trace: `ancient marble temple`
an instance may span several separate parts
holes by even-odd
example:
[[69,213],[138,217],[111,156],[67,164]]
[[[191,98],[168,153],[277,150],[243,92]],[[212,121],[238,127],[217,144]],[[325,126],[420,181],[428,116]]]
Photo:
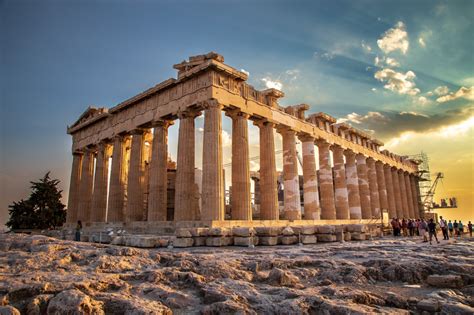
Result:
[[[349,220],[378,219],[384,211],[391,217],[415,218],[420,216],[421,210],[416,162],[379,148],[384,144],[369,135],[344,123],[337,123],[335,118],[324,113],[304,114],[310,108],[306,103],[281,108],[277,101],[284,96],[283,92],[273,89],[258,91],[246,83],[248,75],[225,64],[223,56],[212,52],[205,55],[194,56],[173,66],[178,71],[177,79],[171,78],[111,108],[90,108],[67,130],[73,140],[72,150],[73,158],[70,185],[67,222],[72,223],[76,221],[91,222],[176,221],[211,222],[227,220],[242,222],[277,220]],[[222,143],[222,111],[232,120],[231,198],[227,206],[231,211],[226,219]],[[260,137],[260,169],[258,175],[258,198],[252,198],[249,162],[248,119],[259,128]],[[204,114],[202,173],[198,190],[195,166],[195,118]],[[283,180],[284,196],[280,210],[277,187],[278,176],[275,157],[275,132],[281,134],[283,145]],[[176,164],[168,159],[168,128],[179,119],[178,151]],[[302,177],[298,173],[297,142],[302,142]],[[260,212],[256,217],[251,208],[257,203]]]

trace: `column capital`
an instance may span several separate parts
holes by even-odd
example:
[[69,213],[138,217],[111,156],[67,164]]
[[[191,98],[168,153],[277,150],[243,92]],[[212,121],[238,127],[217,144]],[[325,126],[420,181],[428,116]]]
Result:
[[367,160],[368,163],[375,163],[375,159],[371,157],[368,157]]
[[133,136],[134,135],[142,135],[146,133],[147,131],[146,129],[142,128],[136,128],[134,129],[129,131],[129,134]]
[[391,165],[383,163],[383,168],[386,169],[390,169],[393,167]]
[[264,126],[269,126],[274,129],[275,125],[276,124],[264,118],[262,118],[260,119],[253,120],[253,124],[258,127],[261,128]]
[[344,150],[344,155],[349,158],[355,158],[356,154],[353,150],[349,149],[345,149],[347,150]]
[[201,108],[205,109],[203,110],[212,109],[222,109],[224,106],[217,101],[219,100],[213,99],[210,99],[203,101],[199,104]]
[[364,154],[358,153],[357,155],[356,153],[356,158],[358,163],[362,163],[362,161],[365,165],[366,163],[367,158]]
[[179,111],[178,111],[177,115],[179,119],[193,118],[193,119],[202,114],[202,113],[200,110],[196,109],[186,108],[185,110]]
[[323,147],[328,148],[328,150],[331,145],[329,142],[324,139],[320,138],[319,138],[315,140],[315,144],[319,147],[317,148]]
[[241,118],[245,119],[249,119],[250,115],[249,114],[244,112],[237,108],[233,108],[233,109],[226,110],[225,115],[233,119]]
[[75,155],[83,155],[84,153],[82,149],[77,149],[73,151],[72,154]]
[[336,151],[343,153],[344,150],[340,145],[336,144],[332,144],[330,147],[331,150]]
[[303,142],[313,142],[314,144],[315,138],[315,137],[309,134],[303,133],[298,133],[297,135],[299,140]]
[[282,135],[287,133],[291,133],[295,135],[296,135],[296,131],[291,128],[291,127],[284,125],[278,124],[276,127],[277,132],[281,134]]
[[160,127],[167,128],[172,125],[174,124],[174,122],[173,120],[163,119],[156,119],[158,120],[153,120],[151,123],[151,127],[155,128],[156,127]]

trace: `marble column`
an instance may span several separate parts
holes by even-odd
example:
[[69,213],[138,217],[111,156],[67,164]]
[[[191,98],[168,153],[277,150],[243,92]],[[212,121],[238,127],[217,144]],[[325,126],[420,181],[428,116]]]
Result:
[[277,187],[277,177],[275,157],[274,130],[275,125],[273,123],[266,121],[259,121],[254,123],[259,127],[260,141],[260,220],[279,220],[278,194]]
[[397,216],[400,220],[404,217],[403,206],[402,202],[401,191],[398,173],[398,169],[394,168],[392,168],[392,179],[393,183],[395,200]]
[[356,154],[357,166],[357,171],[359,187],[360,199],[361,207],[362,219],[369,219],[372,217],[371,202],[371,195],[369,187],[368,170],[366,162],[366,157],[362,154]]
[[334,167],[333,169],[334,177],[335,198],[336,216],[337,219],[350,219],[349,205],[348,198],[348,193],[346,181],[346,173],[344,159],[344,152],[343,148],[338,145],[333,145],[332,147]]
[[71,172],[69,192],[68,201],[67,216],[66,223],[74,223],[77,221],[78,203],[79,203],[80,189],[81,172],[83,153],[81,152],[73,152],[73,159]]
[[397,217],[397,213],[395,199],[395,195],[393,181],[392,177],[391,166],[386,164],[384,166],[383,164],[384,176],[387,194],[388,209],[389,217],[390,219],[395,218]]
[[92,203],[91,222],[105,222],[106,219],[108,188],[109,158],[108,152],[109,146],[107,143],[101,142],[98,146],[98,150],[96,160],[96,164],[94,182],[94,186],[92,198]]
[[90,222],[91,216],[91,211],[92,191],[93,187],[94,163],[94,151],[90,149],[85,149],[83,158],[82,163],[81,175],[80,186],[80,191],[78,207],[77,220],[81,220],[83,222]]
[[336,219],[336,212],[334,196],[333,175],[331,166],[330,161],[330,149],[329,151],[330,144],[326,141],[322,139],[319,139],[315,142],[318,147],[319,153],[319,179],[320,187],[321,209],[321,219],[326,220],[332,220]]
[[118,135],[114,138],[111,169],[110,184],[107,221],[110,222],[118,222],[125,221],[124,208],[124,202],[126,178],[126,169],[125,171],[126,163],[125,159],[126,149],[126,137]]
[[406,192],[408,208],[409,218],[415,218],[415,213],[413,205],[413,199],[411,185],[408,172],[404,172],[404,177]]
[[224,220],[224,191],[223,170],[222,147],[222,118],[221,114],[222,106],[215,100],[210,100],[205,103],[204,131],[203,140],[203,171],[202,194],[202,211],[201,220]]
[[368,176],[369,180],[370,198],[372,218],[377,218],[377,219],[381,217],[380,202],[379,195],[379,191],[377,179],[377,175],[375,165],[375,160],[371,158],[367,158]]
[[136,221],[144,221],[146,217],[144,206],[144,167],[145,169],[144,160],[144,130],[137,129],[132,131],[129,172],[128,176],[127,191],[127,197],[126,220],[127,222]]
[[248,121],[249,115],[242,112],[237,112],[229,112],[226,114],[232,118],[232,191],[231,208],[231,216],[232,220],[252,220],[251,195],[249,156],[248,127]]
[[420,218],[422,215],[420,209],[420,205],[421,203],[419,195],[419,187],[417,183],[417,179],[415,175],[410,175],[411,189],[412,189],[413,203],[415,215],[416,218]]
[[362,219],[362,213],[359,186],[357,170],[356,161],[356,154],[351,150],[345,150],[346,162],[345,168],[346,172],[346,179],[348,194],[348,199],[350,215],[350,219]]
[[386,184],[384,171],[383,164],[380,160],[375,163],[375,167],[377,179],[377,183],[379,195],[379,199],[381,211],[384,210],[388,210],[388,201]]
[[408,219],[410,216],[408,205],[408,203],[407,192],[405,183],[404,172],[403,170],[399,170],[398,173],[400,189],[400,193],[402,202],[403,216],[404,218]]
[[307,135],[299,137],[302,142],[303,160],[303,183],[304,205],[304,219],[309,220],[319,220],[321,216],[321,210],[319,202],[319,198],[317,174],[315,157],[314,142],[314,138]]
[[195,192],[194,188],[195,182],[195,117],[201,114],[200,112],[192,111],[185,111],[178,114],[180,119],[178,143],[177,163],[177,167],[175,187],[175,197],[174,220],[177,221],[188,221],[197,219],[197,209],[195,205]]
[[301,219],[301,205],[299,187],[298,162],[296,148],[296,131],[286,128],[284,128],[279,130],[282,136],[283,154],[283,167],[284,189],[284,218],[287,220],[297,220]]
[[168,127],[174,123],[168,120],[160,120],[152,123],[154,128],[152,146],[152,154],[149,169],[149,188],[147,221],[167,221],[167,182],[168,178],[167,173],[168,169]]

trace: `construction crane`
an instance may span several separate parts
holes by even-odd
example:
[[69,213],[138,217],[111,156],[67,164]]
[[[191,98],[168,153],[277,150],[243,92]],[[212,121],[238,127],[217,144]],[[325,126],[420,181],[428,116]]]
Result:
[[427,192],[423,201],[423,206],[425,210],[426,211],[430,212],[433,208],[433,204],[434,194],[435,194],[438,183],[438,182],[444,178],[444,174],[440,172],[439,172],[435,174],[436,178]]

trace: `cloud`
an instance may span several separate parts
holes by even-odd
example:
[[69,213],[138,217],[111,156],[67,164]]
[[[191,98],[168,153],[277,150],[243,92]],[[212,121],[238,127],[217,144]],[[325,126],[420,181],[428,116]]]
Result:
[[244,73],[248,76],[250,76],[250,73],[244,69],[239,70]]
[[445,94],[449,93],[449,88],[446,86],[438,86],[433,92],[435,93],[433,94],[440,95],[445,95]]
[[261,80],[265,83],[266,88],[273,88],[279,90],[280,90],[283,88],[283,84],[280,81],[276,80],[272,80],[271,78],[267,77],[266,77]]
[[453,93],[450,93],[446,95],[440,97],[436,99],[437,102],[442,103],[455,100],[459,98],[463,98],[469,100],[474,101],[474,86],[469,87],[471,88],[461,87],[457,92]]
[[370,53],[372,51],[372,47],[364,42],[363,40],[361,43],[362,48],[366,51]]
[[385,53],[389,53],[394,51],[399,50],[404,54],[408,51],[409,43],[408,38],[408,34],[405,28],[405,24],[400,21],[392,28],[391,28],[384,33],[383,37],[377,40],[377,44],[381,50],[385,52]]
[[419,37],[418,40],[418,42],[420,45],[421,46],[424,48],[426,47],[426,44],[423,38],[424,37]]
[[330,52],[323,52],[325,53],[318,52],[314,52],[313,56],[316,58],[324,59],[328,61],[333,59],[335,56],[335,54]]
[[414,96],[421,92],[416,86],[416,85],[413,81],[417,75],[412,71],[407,71],[405,74],[401,72],[397,72],[391,69],[386,68],[378,71],[374,75],[375,78],[382,82],[387,82],[384,86],[385,88],[390,90],[399,94],[404,94]]
[[384,122],[388,121],[386,117],[382,114],[379,112],[369,112],[365,115],[361,115],[354,112],[350,114],[348,114],[345,118],[341,118],[337,120],[338,123],[343,122],[358,124],[361,124],[370,120],[378,121],[380,122]]
[[396,60],[393,58],[387,57],[385,61],[388,66],[395,67],[399,67],[400,65],[400,63]]
[[221,132],[222,138],[222,146],[225,147],[231,147],[232,143],[232,139],[230,134],[225,130],[222,130],[222,134]]
[[431,103],[431,101],[427,98],[423,96],[419,96],[421,97],[418,97],[417,102],[421,105],[427,105]]

